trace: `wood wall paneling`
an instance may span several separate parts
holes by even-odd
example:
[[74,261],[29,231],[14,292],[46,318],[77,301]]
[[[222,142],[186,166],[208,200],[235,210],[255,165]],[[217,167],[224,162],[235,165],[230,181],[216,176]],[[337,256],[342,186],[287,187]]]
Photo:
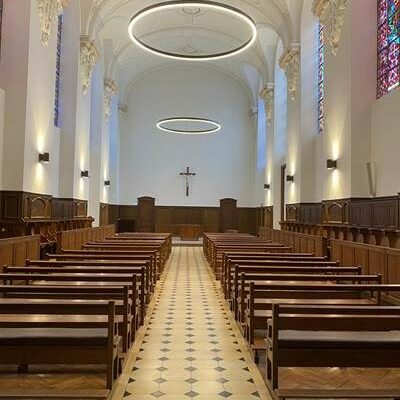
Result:
[[17,237],[14,238],[0,239],[0,268],[1,272],[4,265],[21,265],[19,266],[25,265],[25,260],[28,258],[32,259],[36,259],[40,258],[40,236],[36,235],[31,236]]

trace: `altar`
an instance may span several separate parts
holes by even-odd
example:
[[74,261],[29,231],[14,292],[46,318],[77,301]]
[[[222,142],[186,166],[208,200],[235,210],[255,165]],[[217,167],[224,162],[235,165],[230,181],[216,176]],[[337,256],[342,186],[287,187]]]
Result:
[[202,226],[199,224],[182,224],[178,226],[179,230],[179,235],[181,238],[181,240],[197,240],[201,237],[202,231]]

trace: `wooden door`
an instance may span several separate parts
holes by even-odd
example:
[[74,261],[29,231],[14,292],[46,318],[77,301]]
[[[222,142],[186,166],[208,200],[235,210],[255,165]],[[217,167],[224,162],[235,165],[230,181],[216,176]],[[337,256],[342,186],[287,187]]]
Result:
[[238,230],[238,219],[237,200],[230,198],[220,199],[219,228],[220,232],[225,232],[229,230]]
[[138,214],[136,227],[138,232],[155,232],[155,198],[149,197],[142,197],[138,199]]

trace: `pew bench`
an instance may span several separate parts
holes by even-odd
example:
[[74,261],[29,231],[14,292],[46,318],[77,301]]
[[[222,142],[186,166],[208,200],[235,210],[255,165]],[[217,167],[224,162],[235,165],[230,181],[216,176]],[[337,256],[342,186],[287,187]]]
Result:
[[128,268],[138,268],[145,267],[146,277],[145,282],[147,287],[151,293],[154,291],[154,287],[157,281],[157,277],[155,269],[155,265],[151,263],[149,258],[142,258],[138,257],[137,259],[130,259],[129,261],[119,260],[99,260],[95,259],[91,260],[84,259],[80,260],[32,260],[28,259],[24,262],[26,267],[46,267],[50,268],[69,267],[89,267],[106,268],[111,271],[115,269]]
[[272,318],[268,321],[266,378],[268,387],[272,395],[277,399],[302,398],[307,394],[314,396],[308,398],[343,398],[347,397],[354,398],[400,398],[400,390],[336,390],[290,390],[281,389],[279,381],[279,368],[307,367],[322,368],[340,367],[345,368],[400,368],[400,307],[357,307],[335,306],[297,306],[274,304],[272,310]]
[[[346,287],[346,285],[357,286],[354,283],[360,284],[379,285],[382,279],[381,275],[287,275],[283,276],[275,275],[260,275],[256,276],[252,275],[248,276],[242,272],[241,281],[241,293],[242,299],[246,298],[245,304],[245,308],[239,317],[242,318],[245,333],[245,337],[251,349],[256,354],[260,350],[265,350],[265,343],[260,349],[260,342],[255,346],[255,334],[256,330],[265,331],[268,321],[271,317],[271,312],[273,305],[271,301],[271,290],[280,284],[289,287],[284,294],[285,298],[295,300],[297,295],[296,291],[298,287],[305,283],[307,285],[314,285],[314,292],[306,293],[300,299],[304,303],[304,297],[312,297],[313,303],[317,298],[327,300],[324,296],[324,291],[328,292],[335,291],[337,286]],[[361,305],[365,305],[365,299],[362,298],[362,293],[356,290],[351,297],[352,303]],[[280,293],[273,293],[273,299],[275,300],[281,297]],[[342,298],[341,305],[346,298]],[[285,302],[281,298],[280,301]],[[359,302],[354,300],[362,300]]]
[[[234,314],[236,319],[242,322],[244,321],[239,317],[244,315],[245,300],[249,293],[249,281],[261,281],[266,280],[266,276],[273,275],[277,277],[271,280],[278,280],[285,281],[295,276],[307,275],[299,280],[314,280],[318,276],[324,275],[324,280],[334,280],[337,275],[340,281],[344,281],[344,275],[349,275],[351,281],[354,281],[354,276],[361,276],[362,269],[358,267],[253,267],[241,266],[235,265],[233,281],[230,290],[230,297],[228,301]],[[381,283],[381,278],[379,278],[379,283]],[[375,277],[378,275],[372,275]]]
[[144,260],[150,256],[154,271],[155,282],[160,277],[162,268],[159,258],[155,252],[126,252],[122,251],[118,252],[114,251],[109,252],[98,250],[89,251],[81,250],[65,250],[61,253],[53,254],[49,253],[45,255],[47,260],[64,261],[79,261],[83,262],[92,261],[101,261],[128,262],[138,260]]
[[66,300],[78,302],[90,300],[93,301],[113,301],[115,305],[116,320],[119,326],[119,332],[122,338],[121,344],[122,346],[119,356],[123,359],[127,351],[133,342],[136,334],[136,324],[134,311],[137,307],[130,296],[129,291],[129,285],[121,285],[111,284],[106,286],[102,285],[97,285],[93,282],[87,282],[87,284],[72,284],[69,282],[54,282],[50,281],[35,285],[31,284],[27,285],[20,284],[16,285],[0,285],[0,292],[3,296],[2,302],[11,299],[23,299],[27,301],[40,300],[46,300],[50,301],[61,300]]
[[226,275],[228,270],[231,265],[235,265],[237,262],[241,262],[247,260],[261,260],[259,261],[268,260],[286,260],[301,261],[299,260],[308,261],[327,261],[326,257],[316,257],[311,253],[273,253],[231,252],[223,252],[222,257],[221,265],[222,269],[222,273],[221,280],[223,287],[226,282]]
[[98,364],[106,366],[106,389],[111,390],[115,379],[118,377],[118,366],[119,360],[118,351],[120,339],[116,323],[115,306],[114,301],[110,301],[105,304],[71,304],[67,307],[61,307],[51,303],[43,304],[38,303],[24,304],[0,304],[0,364],[7,365],[27,365],[38,364],[42,365],[71,364],[79,365],[88,364]]
[[[235,269],[243,271],[260,268],[275,267],[288,268],[292,267],[303,268],[307,270],[311,268],[339,268],[340,266],[337,262],[323,261],[318,261],[310,260],[312,261],[298,260],[287,260],[283,259],[273,260],[268,259],[266,260],[249,260],[245,260],[237,261],[233,264],[229,264],[228,269],[226,272],[225,281],[225,286],[224,291],[226,294],[226,299],[230,299],[231,291],[235,277]],[[358,268],[356,267],[345,267],[348,268]]]

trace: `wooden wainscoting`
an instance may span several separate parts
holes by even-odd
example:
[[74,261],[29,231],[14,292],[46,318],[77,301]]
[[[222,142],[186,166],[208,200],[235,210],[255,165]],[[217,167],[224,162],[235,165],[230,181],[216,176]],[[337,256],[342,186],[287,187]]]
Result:
[[[341,266],[362,266],[364,274],[381,274],[383,278],[383,283],[400,283],[400,249],[395,249],[386,247],[339,240],[330,240],[331,252],[331,260],[340,262]],[[399,293],[388,293],[388,300],[400,304],[400,297]]]
[[25,265],[25,260],[29,258],[30,259],[40,259],[40,235],[34,235],[32,236],[14,237],[12,238],[0,239],[0,268],[1,272],[4,265],[17,266],[21,266]]
[[272,240],[274,242],[278,242],[283,244],[287,246],[291,246],[294,252],[298,252],[313,253],[317,256],[327,256],[327,240],[320,236],[314,235],[310,235],[282,230],[278,230],[274,229],[264,228],[261,232],[263,238]]
[[[219,232],[220,207],[188,206],[159,206],[155,205],[155,232],[172,232],[178,236],[182,225],[200,225],[202,231],[215,232]],[[100,214],[101,212],[101,224],[115,224],[118,231],[133,231],[138,229],[137,224],[139,217],[138,206],[134,205],[110,205],[102,204]],[[237,230],[253,234],[258,234],[258,220],[259,208],[255,208],[237,207]],[[272,207],[267,207],[265,211],[267,223],[272,225]]]
[[66,250],[81,249],[83,244],[89,241],[101,240],[106,238],[106,237],[115,233],[115,225],[106,225],[104,226],[94,227],[81,229],[77,229],[68,231],[58,232],[57,239],[57,251]]

